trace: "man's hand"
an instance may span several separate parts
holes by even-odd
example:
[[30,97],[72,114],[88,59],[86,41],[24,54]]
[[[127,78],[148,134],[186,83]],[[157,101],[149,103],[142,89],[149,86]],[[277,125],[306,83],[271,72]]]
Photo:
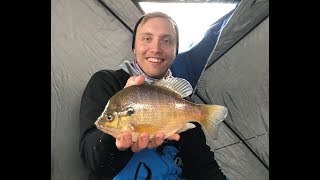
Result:
[[[130,147],[133,152],[137,152],[146,148],[155,148],[159,146],[163,143],[165,135],[164,133],[160,132],[156,133],[154,138],[150,141],[150,136],[149,134],[145,132],[141,133],[137,141],[136,142],[132,142],[132,136],[130,132],[127,131],[123,133],[121,137],[116,139],[116,145],[119,150],[125,150]],[[128,79],[126,84],[124,88],[134,85],[140,85],[144,83],[144,79],[145,79],[143,75],[138,75],[140,76],[132,76]],[[174,140],[178,141],[180,139],[180,135],[178,134],[174,134],[167,138],[169,140]]]
[[144,79],[145,79],[143,75],[138,75],[140,76],[132,76],[128,79],[126,84],[124,88],[134,85],[140,85],[144,83]]
[[[137,152],[146,148],[155,148],[161,145],[164,141],[165,134],[161,132],[156,133],[154,138],[151,140],[150,141],[150,136],[149,134],[145,132],[141,133],[137,141],[136,142],[132,142],[132,138],[131,133],[127,131],[128,132],[123,133],[121,137],[116,139],[116,145],[119,150],[125,150],[130,147],[133,152]],[[174,134],[167,138],[167,139],[172,140],[176,140],[177,142],[180,138],[180,135],[178,134]]]

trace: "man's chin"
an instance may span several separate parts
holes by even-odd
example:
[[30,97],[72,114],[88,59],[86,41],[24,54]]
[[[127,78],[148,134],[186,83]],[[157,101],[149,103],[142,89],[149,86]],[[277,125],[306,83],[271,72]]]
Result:
[[158,73],[159,74],[154,73],[149,75],[147,73],[147,75],[152,78],[159,79],[160,79],[165,75]]
[[159,71],[159,68],[148,68],[152,71],[146,72],[146,73],[149,77],[158,79],[163,77],[164,76],[166,72]]

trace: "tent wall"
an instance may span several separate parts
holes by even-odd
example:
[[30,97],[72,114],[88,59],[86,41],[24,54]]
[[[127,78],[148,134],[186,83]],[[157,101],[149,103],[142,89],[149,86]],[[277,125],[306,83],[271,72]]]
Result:
[[[131,47],[132,33],[126,28],[109,12],[96,0],[51,0],[51,19],[52,23],[51,30],[51,174],[52,180],[83,180],[87,179],[87,172],[82,165],[79,154],[79,123],[78,116],[81,97],[86,84],[93,73],[101,69],[109,68],[113,69],[124,60],[133,58]],[[122,0],[112,7],[112,0],[110,6],[115,12],[121,16],[128,25],[133,26],[136,20],[140,17],[141,13],[130,0]]]
[[221,125],[217,142],[212,142],[208,136],[208,141],[211,147],[215,149],[217,158],[224,172],[233,179],[269,179],[269,115],[269,50],[269,18],[267,18],[235,45],[204,72],[198,84],[198,90],[199,97],[195,96],[196,102],[203,103],[202,98],[208,103],[226,105],[230,112],[225,120]]
[[247,33],[251,31],[254,27],[266,18],[269,14],[269,0],[242,0],[238,6],[230,19],[224,28],[220,35],[218,43],[217,43],[213,53],[208,61],[208,68],[212,64],[219,58],[243,37]]

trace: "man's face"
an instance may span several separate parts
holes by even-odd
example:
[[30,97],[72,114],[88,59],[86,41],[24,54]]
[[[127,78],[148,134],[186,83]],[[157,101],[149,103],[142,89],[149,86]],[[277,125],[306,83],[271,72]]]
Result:
[[144,73],[151,77],[156,78],[162,78],[165,74],[172,63],[175,57],[176,47],[176,34],[173,26],[168,19],[163,18],[159,17],[154,17],[139,25],[137,29],[135,44],[135,54],[138,63]]

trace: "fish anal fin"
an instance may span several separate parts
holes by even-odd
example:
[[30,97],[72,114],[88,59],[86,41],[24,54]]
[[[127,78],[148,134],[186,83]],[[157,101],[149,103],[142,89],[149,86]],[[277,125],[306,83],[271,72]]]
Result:
[[185,126],[181,129],[178,131],[176,132],[179,133],[180,133],[188,130],[197,127],[192,123],[185,123]]

